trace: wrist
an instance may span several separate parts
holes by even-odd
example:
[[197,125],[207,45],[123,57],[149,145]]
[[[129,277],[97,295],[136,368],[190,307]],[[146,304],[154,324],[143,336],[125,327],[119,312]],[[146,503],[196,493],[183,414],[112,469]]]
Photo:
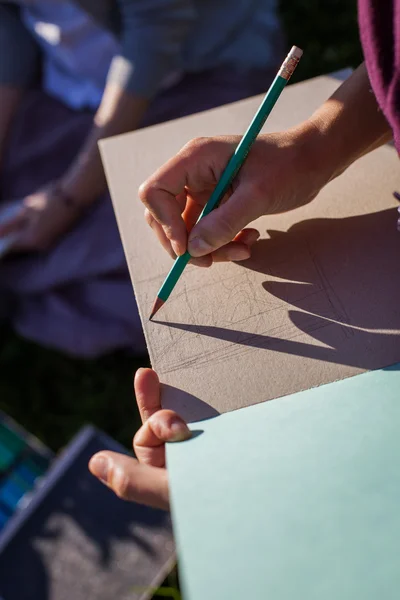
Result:
[[93,189],[96,187],[89,182],[82,181],[82,179],[68,173],[60,179],[57,184],[57,188],[61,195],[62,195],[68,200],[70,205],[83,210],[92,205],[101,194],[103,190],[97,189]]
[[329,154],[328,142],[323,133],[314,122],[310,119],[291,129],[287,132],[292,150],[289,155],[293,180],[295,186],[296,192],[293,196],[295,204],[293,208],[306,204],[314,198],[329,181],[335,177],[337,165]]
[[319,189],[323,187],[330,181],[340,174],[353,162],[354,158],[342,146],[340,139],[335,139],[336,135],[331,126],[331,124],[335,119],[334,115],[325,114],[323,118],[321,115],[314,115],[299,126],[294,129],[294,134],[297,151],[297,157],[302,170],[308,177],[312,177]]
[[72,213],[81,213],[86,207],[86,206],[82,199],[76,196],[69,190],[63,184],[62,180],[56,180],[50,184],[50,188],[52,196],[60,202],[63,206],[66,209]]

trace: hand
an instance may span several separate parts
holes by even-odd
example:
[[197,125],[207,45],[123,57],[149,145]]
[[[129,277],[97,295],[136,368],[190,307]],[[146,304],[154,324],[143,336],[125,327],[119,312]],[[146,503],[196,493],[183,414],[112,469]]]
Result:
[[50,184],[45,188],[23,199],[18,210],[13,210],[13,214],[0,224],[0,238],[9,236],[13,238],[12,250],[20,250],[24,251],[35,250],[46,250],[71,228],[76,221],[81,215],[82,211],[80,207],[67,200],[64,195],[59,192],[57,184]]
[[247,159],[222,204],[193,227],[202,209],[208,200],[239,140],[239,136],[195,139],[188,144],[140,187],[139,195],[146,207],[144,216],[163,246],[173,257],[183,254],[187,249],[193,257],[201,257],[202,266],[210,266],[213,261],[232,260],[242,260],[249,257],[251,245],[256,241],[259,235],[255,229],[244,229],[250,222],[262,215],[288,211],[311,201],[330,178],[330,173],[318,169],[314,146],[319,133],[311,122],[283,133],[258,136]]
[[103,451],[93,456],[89,464],[90,471],[117,494],[122,499],[168,510],[169,506],[168,480],[165,465],[165,442],[173,442],[182,441],[189,438],[191,433],[184,421],[175,413],[170,410],[161,410],[160,395],[160,384],[157,374],[150,369],[138,369],[135,378],[135,393],[143,425],[136,434],[133,441],[134,450],[138,460],[125,455],[109,451]]

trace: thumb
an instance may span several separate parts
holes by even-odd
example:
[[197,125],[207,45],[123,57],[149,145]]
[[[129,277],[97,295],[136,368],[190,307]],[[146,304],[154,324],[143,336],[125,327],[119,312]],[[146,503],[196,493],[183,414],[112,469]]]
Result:
[[259,204],[254,201],[254,197],[249,186],[241,186],[238,188],[226,202],[199,221],[192,230],[189,237],[188,246],[188,251],[192,257],[200,257],[210,253],[218,249],[233,240],[238,233],[243,229],[252,221],[262,214]]
[[89,463],[89,468],[92,474],[111,489],[122,499],[168,510],[169,505],[168,490],[168,482],[166,470],[152,466],[140,464],[137,460],[128,456],[109,451],[102,451],[93,456]]

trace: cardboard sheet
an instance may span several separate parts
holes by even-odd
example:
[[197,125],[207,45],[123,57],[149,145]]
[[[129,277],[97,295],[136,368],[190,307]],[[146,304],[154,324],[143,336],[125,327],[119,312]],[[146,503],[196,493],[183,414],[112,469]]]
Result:
[[[325,188],[313,203],[290,213],[260,218],[255,224],[263,233],[251,260],[241,264],[217,265],[208,270],[188,267],[167,303],[157,315],[158,322],[149,323],[148,316],[157,292],[171,265],[171,261],[143,219],[143,207],[137,197],[139,184],[194,136],[244,132],[259,104],[261,96],[218,109],[104,141],[101,145],[102,155],[147,340],[151,361],[164,384],[163,403],[191,421],[258,403],[400,361],[400,287],[399,274],[400,236],[396,229],[397,213],[392,191],[399,187],[399,163],[394,149],[384,147],[365,157]],[[293,125],[308,117],[339,85],[328,76],[287,87],[263,130],[276,131]]]
[[174,531],[177,541],[184,600],[224,599],[339,600],[398,600],[400,587],[400,514],[398,507],[400,492],[399,464],[400,456],[398,425],[400,418],[400,365],[385,370],[372,372],[216,417],[191,426],[198,433],[188,442],[167,445],[167,451],[173,508]]

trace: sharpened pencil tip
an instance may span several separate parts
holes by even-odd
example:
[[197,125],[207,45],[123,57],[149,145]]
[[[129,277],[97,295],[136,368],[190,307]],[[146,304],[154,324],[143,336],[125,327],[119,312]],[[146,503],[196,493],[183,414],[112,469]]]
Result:
[[165,301],[158,297],[157,297],[153,306],[152,311],[150,315],[149,320],[151,321],[160,308],[163,306],[164,302]]

